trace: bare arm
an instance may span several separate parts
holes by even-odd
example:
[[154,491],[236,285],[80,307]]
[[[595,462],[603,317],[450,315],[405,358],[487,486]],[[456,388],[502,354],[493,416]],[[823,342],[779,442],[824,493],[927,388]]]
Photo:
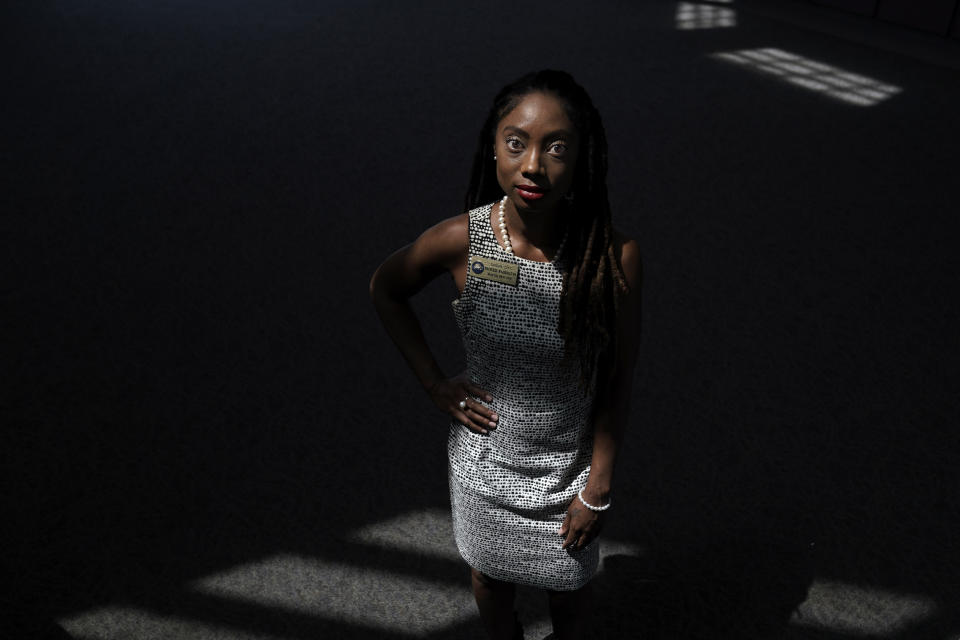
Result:
[[498,417],[488,408],[478,402],[468,401],[466,409],[460,409],[459,402],[471,394],[488,401],[493,398],[486,391],[473,384],[463,374],[447,379],[429,348],[420,324],[408,300],[436,277],[446,271],[465,270],[468,250],[467,220],[464,214],[443,221],[426,230],[412,243],[401,248],[388,257],[375,271],[370,282],[370,296],[384,327],[422,385],[436,405],[473,430],[483,433],[494,427]]
[[[613,371],[608,382],[598,386],[593,415],[593,450],[590,474],[582,495],[586,502],[597,507],[609,504],[615,463],[629,413],[630,397],[640,337],[640,318],[642,267],[637,243],[633,240],[623,239],[620,260],[629,291],[619,310],[617,320],[617,351],[614,356]],[[589,540],[599,533],[602,524],[602,512],[591,511],[581,504],[578,497],[574,497],[559,533],[564,536],[563,549],[573,544],[579,539]]]
[[613,481],[613,475],[617,454],[628,418],[634,373],[640,338],[640,296],[642,273],[639,251],[635,241],[629,240],[623,244],[621,263],[630,290],[621,307],[617,323],[617,351],[614,369],[609,383],[598,389],[593,422],[594,438],[590,475],[583,496],[591,505],[600,506],[608,503]]

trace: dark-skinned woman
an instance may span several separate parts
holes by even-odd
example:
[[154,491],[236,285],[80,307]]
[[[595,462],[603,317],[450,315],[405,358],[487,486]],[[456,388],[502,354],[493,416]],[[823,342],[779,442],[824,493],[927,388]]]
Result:
[[[441,221],[386,259],[371,278],[370,293],[383,324],[435,405],[450,417],[448,472],[456,546],[471,569],[473,590],[485,629],[492,640],[524,638],[514,610],[515,584],[531,585],[547,590],[555,637],[564,640],[588,637],[592,604],[590,582],[599,565],[599,534],[611,503],[614,467],[627,416],[639,339],[641,264],[637,243],[613,229],[606,187],[606,140],[600,117],[584,89],[566,72],[547,70],[526,75],[499,91],[481,131],[466,199],[467,212]],[[432,356],[408,299],[443,271],[451,274],[460,296],[451,303],[466,353],[467,370],[449,378]]]

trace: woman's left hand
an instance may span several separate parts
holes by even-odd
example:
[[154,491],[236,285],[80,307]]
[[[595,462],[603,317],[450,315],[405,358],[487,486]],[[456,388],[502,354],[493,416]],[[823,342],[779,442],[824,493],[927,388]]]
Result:
[[570,547],[577,549],[583,548],[588,544],[600,533],[604,512],[595,512],[584,506],[575,494],[568,508],[566,516],[558,534],[564,537],[562,548],[566,549]]

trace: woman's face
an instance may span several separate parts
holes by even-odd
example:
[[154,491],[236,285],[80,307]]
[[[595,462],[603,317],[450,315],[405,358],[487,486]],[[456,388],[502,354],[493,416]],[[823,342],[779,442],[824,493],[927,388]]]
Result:
[[525,95],[514,109],[507,113],[499,122],[495,133],[494,148],[498,183],[518,211],[551,212],[571,187],[579,148],[579,141],[574,125],[566,113],[563,102],[553,94],[537,92]]

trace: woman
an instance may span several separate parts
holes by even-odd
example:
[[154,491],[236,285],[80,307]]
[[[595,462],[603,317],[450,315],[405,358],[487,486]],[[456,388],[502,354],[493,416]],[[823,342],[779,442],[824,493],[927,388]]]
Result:
[[[612,228],[606,188],[606,140],[600,117],[585,91],[565,72],[547,70],[525,75],[499,92],[480,134],[464,213],[440,222],[388,258],[373,275],[369,289],[382,322],[437,407],[452,417],[448,441],[450,489],[456,544],[472,571],[473,591],[489,638],[510,639],[524,637],[513,609],[516,583],[547,589],[555,636],[563,640],[586,636],[591,599],[589,584],[599,561],[598,535],[610,500],[615,459],[626,421],[639,336],[641,264],[637,244]],[[433,358],[408,299],[443,271],[449,271],[461,295],[452,304],[467,356],[468,370],[449,379]]]

